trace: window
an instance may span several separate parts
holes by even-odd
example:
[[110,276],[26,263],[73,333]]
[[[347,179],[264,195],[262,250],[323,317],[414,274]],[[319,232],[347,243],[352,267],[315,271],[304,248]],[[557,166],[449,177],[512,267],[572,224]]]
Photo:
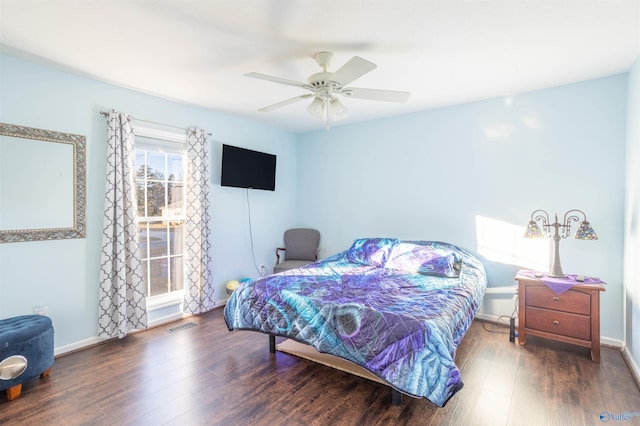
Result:
[[138,225],[140,249],[147,299],[184,290],[184,244],[185,218],[184,214],[186,173],[186,156],[180,146],[176,147],[171,151],[144,138],[136,138],[136,192],[138,207]]

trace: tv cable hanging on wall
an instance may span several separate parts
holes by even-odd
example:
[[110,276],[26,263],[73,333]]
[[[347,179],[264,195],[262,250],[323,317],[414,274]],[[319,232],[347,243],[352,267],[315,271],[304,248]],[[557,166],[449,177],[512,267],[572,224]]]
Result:
[[266,268],[260,268],[257,264],[255,256],[252,228],[251,215],[251,211],[249,195],[249,189],[251,188],[246,188],[246,198],[248,209],[248,219],[250,239],[250,244],[252,257],[254,266],[259,275],[263,277],[267,275],[267,271]]

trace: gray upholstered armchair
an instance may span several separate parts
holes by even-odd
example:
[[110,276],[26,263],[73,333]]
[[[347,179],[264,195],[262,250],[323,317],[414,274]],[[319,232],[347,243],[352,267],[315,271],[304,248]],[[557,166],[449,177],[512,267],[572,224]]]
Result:
[[[284,236],[285,247],[280,247],[276,249],[276,254],[277,260],[274,269],[274,274],[283,271],[300,267],[313,262],[317,260],[320,237],[319,231],[307,228],[296,228],[285,231]],[[280,251],[284,251],[284,259],[281,259]]]

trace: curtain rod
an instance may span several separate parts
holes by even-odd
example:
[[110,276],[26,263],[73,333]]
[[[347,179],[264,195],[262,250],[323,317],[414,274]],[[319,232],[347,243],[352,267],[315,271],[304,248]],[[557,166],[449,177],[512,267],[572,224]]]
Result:
[[[136,118],[129,115],[127,115],[127,119],[147,123],[158,125],[172,128],[184,131],[190,131],[190,129],[184,129],[186,128],[171,125],[142,119]],[[106,111],[100,111],[100,114],[106,117],[110,114]],[[207,136],[211,136],[212,134],[207,132]]]

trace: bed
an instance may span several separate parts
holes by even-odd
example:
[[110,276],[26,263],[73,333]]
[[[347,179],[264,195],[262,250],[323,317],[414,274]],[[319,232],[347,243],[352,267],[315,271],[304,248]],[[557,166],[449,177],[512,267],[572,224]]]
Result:
[[269,334],[273,347],[277,335],[310,345],[322,354],[330,354],[360,366],[391,387],[395,401],[403,394],[428,400],[441,408],[463,385],[459,370],[454,361],[457,348],[469,327],[482,300],[486,286],[486,272],[480,261],[466,250],[444,242],[428,241],[404,241],[388,238],[365,238],[356,240],[349,249],[320,261],[299,268],[268,276],[242,285],[233,292],[225,307],[224,316],[229,330],[252,330]]

